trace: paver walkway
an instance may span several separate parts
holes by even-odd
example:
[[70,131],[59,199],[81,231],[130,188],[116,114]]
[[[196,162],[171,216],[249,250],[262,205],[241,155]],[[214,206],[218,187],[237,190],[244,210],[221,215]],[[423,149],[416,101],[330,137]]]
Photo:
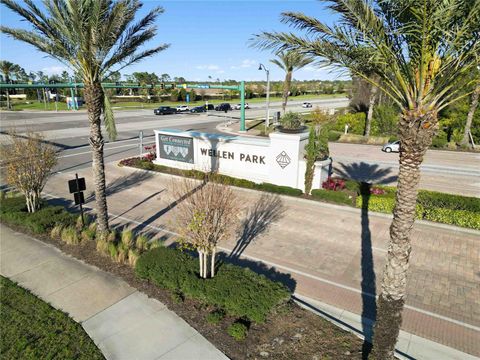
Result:
[[58,249],[27,236],[0,225],[0,273],[26,288],[56,308],[65,311],[75,320],[80,323],[107,359],[160,359],[165,360],[192,359],[229,359],[216,348],[194,329],[159,301],[152,299],[137,291],[122,280],[114,276],[61,253]]
[[[293,198],[283,197],[279,205],[274,198],[243,189],[236,190],[246,210],[239,218],[240,233],[222,245],[228,252],[235,248],[236,254],[248,257],[251,261],[239,259],[246,265],[258,268],[257,260],[275,266],[285,281],[294,287],[295,292],[368,318],[374,318],[374,296],[379,294],[391,218],[374,214],[362,217],[360,210]],[[480,357],[480,232],[416,223],[412,236],[413,246],[407,293],[407,304],[404,314],[403,330]],[[171,232],[175,219],[175,199],[171,196],[174,178],[167,175],[149,173],[128,168],[121,168],[110,162],[106,169],[109,197],[109,208],[113,224],[126,224],[136,230],[149,230],[168,241],[175,237]],[[45,192],[69,199],[67,180],[74,177],[72,173],[57,174],[48,182]],[[84,169],[78,175],[87,177],[87,188],[92,190],[91,169]],[[260,223],[249,221],[255,217],[263,219]]]

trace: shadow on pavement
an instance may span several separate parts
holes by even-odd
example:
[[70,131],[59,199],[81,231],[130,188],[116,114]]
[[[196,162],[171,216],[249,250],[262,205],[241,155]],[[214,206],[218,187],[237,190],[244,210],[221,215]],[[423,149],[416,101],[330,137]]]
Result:
[[262,194],[261,196],[252,207],[248,209],[246,216],[242,222],[239,233],[239,237],[235,246],[229,256],[229,258],[238,259],[249,245],[257,237],[261,234],[267,231],[272,223],[280,219],[285,211],[285,207],[281,199],[278,195],[266,194]]
[[364,181],[366,179],[378,183],[388,183],[396,180],[397,176],[388,176],[391,171],[390,169],[379,169],[379,165],[372,165],[361,162],[347,165],[340,163],[343,169],[336,172],[341,176],[348,179],[357,179],[361,176],[362,181],[359,185],[359,192],[362,199],[361,218],[361,274],[362,278],[361,282],[362,298],[362,331],[365,337],[362,349],[362,358],[367,360],[372,348],[373,327],[376,320],[377,313],[376,300],[376,278],[373,255],[371,233],[369,226],[369,220],[368,211],[372,185]]

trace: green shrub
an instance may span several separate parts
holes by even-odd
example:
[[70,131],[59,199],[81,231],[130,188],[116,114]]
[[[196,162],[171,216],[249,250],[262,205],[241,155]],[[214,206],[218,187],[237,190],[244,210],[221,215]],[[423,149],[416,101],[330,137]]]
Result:
[[84,226],[87,227],[93,222],[93,217],[87,214],[83,214],[83,222],[82,220],[82,216],[80,215],[77,217],[76,222],[76,226],[79,230],[83,228]]
[[85,228],[81,233],[81,236],[82,240],[87,241],[91,241],[95,239],[95,235],[96,235],[95,231],[89,228]]
[[259,190],[275,193],[293,196],[300,196],[303,194],[302,190],[286,186],[281,186],[268,183],[260,183],[262,184],[257,184],[255,188]]
[[53,227],[50,233],[51,238],[56,239],[60,238],[62,233],[63,227],[62,225],[57,225]]
[[222,310],[216,310],[211,312],[207,315],[206,319],[208,323],[215,325],[221,322],[225,316],[225,312]]
[[448,143],[447,134],[443,131],[439,131],[439,132],[432,140],[432,144],[431,146],[435,148],[444,148],[447,144]]
[[419,190],[417,202],[427,209],[430,208],[445,208],[453,210],[463,210],[480,213],[480,198],[462,196],[431,191],[423,190]]
[[141,235],[138,235],[135,241],[135,247],[140,251],[144,251],[148,249],[148,242],[149,240],[147,236],[143,234],[139,234]]
[[247,326],[241,322],[235,322],[229,326],[227,330],[228,334],[236,340],[239,341],[243,340],[247,337],[248,330]]
[[122,242],[117,245],[117,256],[114,260],[120,263],[126,263],[128,259],[128,257],[129,247],[124,243]]
[[96,233],[97,229],[97,225],[96,222],[92,221],[89,225],[88,228]]
[[371,135],[393,135],[397,134],[398,130],[398,125],[400,114],[398,107],[393,105],[378,105],[374,107],[374,111],[372,123],[371,128]]
[[149,250],[151,250],[156,248],[163,247],[163,243],[160,240],[156,239],[157,240],[153,240],[149,242],[148,241],[147,248]]
[[109,243],[103,238],[99,238],[96,243],[96,250],[102,254],[105,255],[109,255]]
[[63,241],[68,244],[72,245],[76,245],[80,243],[80,239],[77,232],[76,228],[72,226],[68,226],[70,227],[66,227],[62,230],[61,237],[62,241]]
[[302,118],[300,114],[298,113],[290,111],[286,113],[280,118],[280,122],[282,126],[286,129],[292,129],[290,130],[299,129],[302,125]]
[[349,113],[338,116],[336,122],[334,126],[334,130],[341,132],[343,134],[345,129],[345,125],[348,124],[349,128],[348,129],[348,133],[353,134],[363,135],[365,129],[365,125],[366,115],[362,111],[357,113]]
[[24,225],[31,231],[35,233],[44,233],[50,231],[55,225],[60,224],[66,226],[72,226],[75,220],[75,215],[69,213],[61,206],[48,206],[48,205],[30,214],[27,213]]
[[335,203],[344,204],[348,205],[353,206],[353,197],[347,193],[345,192],[339,191],[335,191],[319,189],[315,189],[311,191],[311,193],[312,197],[316,199],[323,200]]
[[118,253],[117,246],[114,242],[108,242],[107,251],[108,249],[108,254],[112,260],[116,261],[118,257]]
[[332,130],[328,132],[328,141],[333,142],[338,141],[340,138],[343,132],[339,131]]
[[136,249],[129,249],[128,254],[128,264],[133,267],[135,267],[136,263],[137,262],[140,255],[139,251]]
[[15,197],[6,197],[0,201],[0,213],[15,212],[26,212],[27,209],[26,206],[25,198],[22,196],[19,196]]
[[[371,195],[368,199],[368,209],[369,211],[385,213],[392,213],[395,206],[395,199],[391,197],[385,196],[380,195],[380,196]],[[363,205],[363,197],[359,195],[356,199],[356,206],[361,209]]]
[[344,180],[345,188],[350,191],[357,193],[359,193],[360,189],[360,182],[355,180],[347,179],[348,180]]
[[134,243],[134,236],[132,231],[127,229],[126,229],[122,231],[121,236],[121,241],[127,249],[132,247]]
[[197,299],[207,304],[223,310],[229,315],[248,319],[257,322],[264,322],[267,315],[273,307],[289,298],[289,291],[280,283],[274,282],[248,269],[224,263],[219,269],[215,277],[207,280],[199,278],[197,274],[198,266],[198,260],[176,249],[161,247],[145,253],[138,259],[135,270],[137,275],[141,278],[148,279],[157,285],[176,292],[180,292],[187,297]]
[[426,220],[448,224],[463,227],[480,230],[480,213],[462,210],[455,210],[444,208],[430,208],[424,210],[424,219]]

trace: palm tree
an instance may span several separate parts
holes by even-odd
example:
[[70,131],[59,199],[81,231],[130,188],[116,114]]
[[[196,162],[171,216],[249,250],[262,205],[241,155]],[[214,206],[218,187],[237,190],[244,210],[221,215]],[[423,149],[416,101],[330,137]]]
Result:
[[407,275],[411,250],[411,232],[414,223],[421,162],[438,128],[438,111],[466,95],[463,90],[473,84],[468,75],[476,65],[475,57],[480,51],[480,0],[331,0],[328,7],[339,19],[336,26],[329,26],[319,20],[301,13],[289,12],[282,14],[282,21],[293,26],[306,35],[280,32],[262,32],[253,41],[257,47],[278,50],[295,50],[318,58],[323,64],[349,70],[351,74],[363,78],[375,86],[399,106],[402,112],[399,119],[400,153],[398,182],[393,220],[390,229],[390,238],[378,304],[377,319],[374,330],[373,347],[377,359],[391,359],[399,332],[406,292]]
[[[8,61],[3,60],[1,61],[0,62],[0,71],[3,75],[3,80],[5,83],[9,83],[11,79],[12,76],[17,73],[17,72],[20,68],[19,66],[13,63]],[[6,91],[6,95],[7,109],[10,110],[11,108],[9,89],[7,87]]]
[[312,62],[313,60],[312,58],[305,55],[296,51],[281,51],[276,54],[277,59],[269,60],[286,72],[284,83],[283,90],[283,97],[282,108],[284,113],[285,113],[292,80],[293,71],[304,67]]
[[469,139],[470,131],[474,115],[477,108],[479,102],[480,92],[480,79],[472,95],[470,106],[467,116],[466,123],[462,140],[460,144],[462,145],[466,145],[469,143]]
[[106,78],[112,70],[118,71],[123,68],[155,54],[167,48],[165,44],[149,49],[143,49],[144,45],[156,35],[156,28],[153,24],[163,9],[157,6],[137,22],[134,22],[135,13],[143,6],[139,0],[43,0],[44,12],[31,0],[25,0],[23,5],[11,0],[1,0],[2,3],[32,25],[33,31],[0,26],[0,30],[14,38],[27,43],[70,67],[76,73],[81,74],[84,85],[84,93],[90,127],[90,136],[89,141],[92,148],[92,164],[94,179],[97,219],[99,231],[109,230],[103,153],[104,140],[101,129],[101,120],[102,112],[106,130],[112,140],[116,137],[116,131],[112,109],[101,85],[102,79]]

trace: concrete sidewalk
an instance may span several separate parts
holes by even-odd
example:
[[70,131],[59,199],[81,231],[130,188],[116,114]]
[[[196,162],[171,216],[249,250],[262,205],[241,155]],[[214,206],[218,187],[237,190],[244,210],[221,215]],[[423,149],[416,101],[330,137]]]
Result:
[[160,359],[164,360],[191,359],[229,359],[194,329],[159,301],[149,298],[118,278],[64,254],[54,247],[0,225],[0,273],[28,289],[45,301],[69,314],[74,320],[80,323],[107,359]]

